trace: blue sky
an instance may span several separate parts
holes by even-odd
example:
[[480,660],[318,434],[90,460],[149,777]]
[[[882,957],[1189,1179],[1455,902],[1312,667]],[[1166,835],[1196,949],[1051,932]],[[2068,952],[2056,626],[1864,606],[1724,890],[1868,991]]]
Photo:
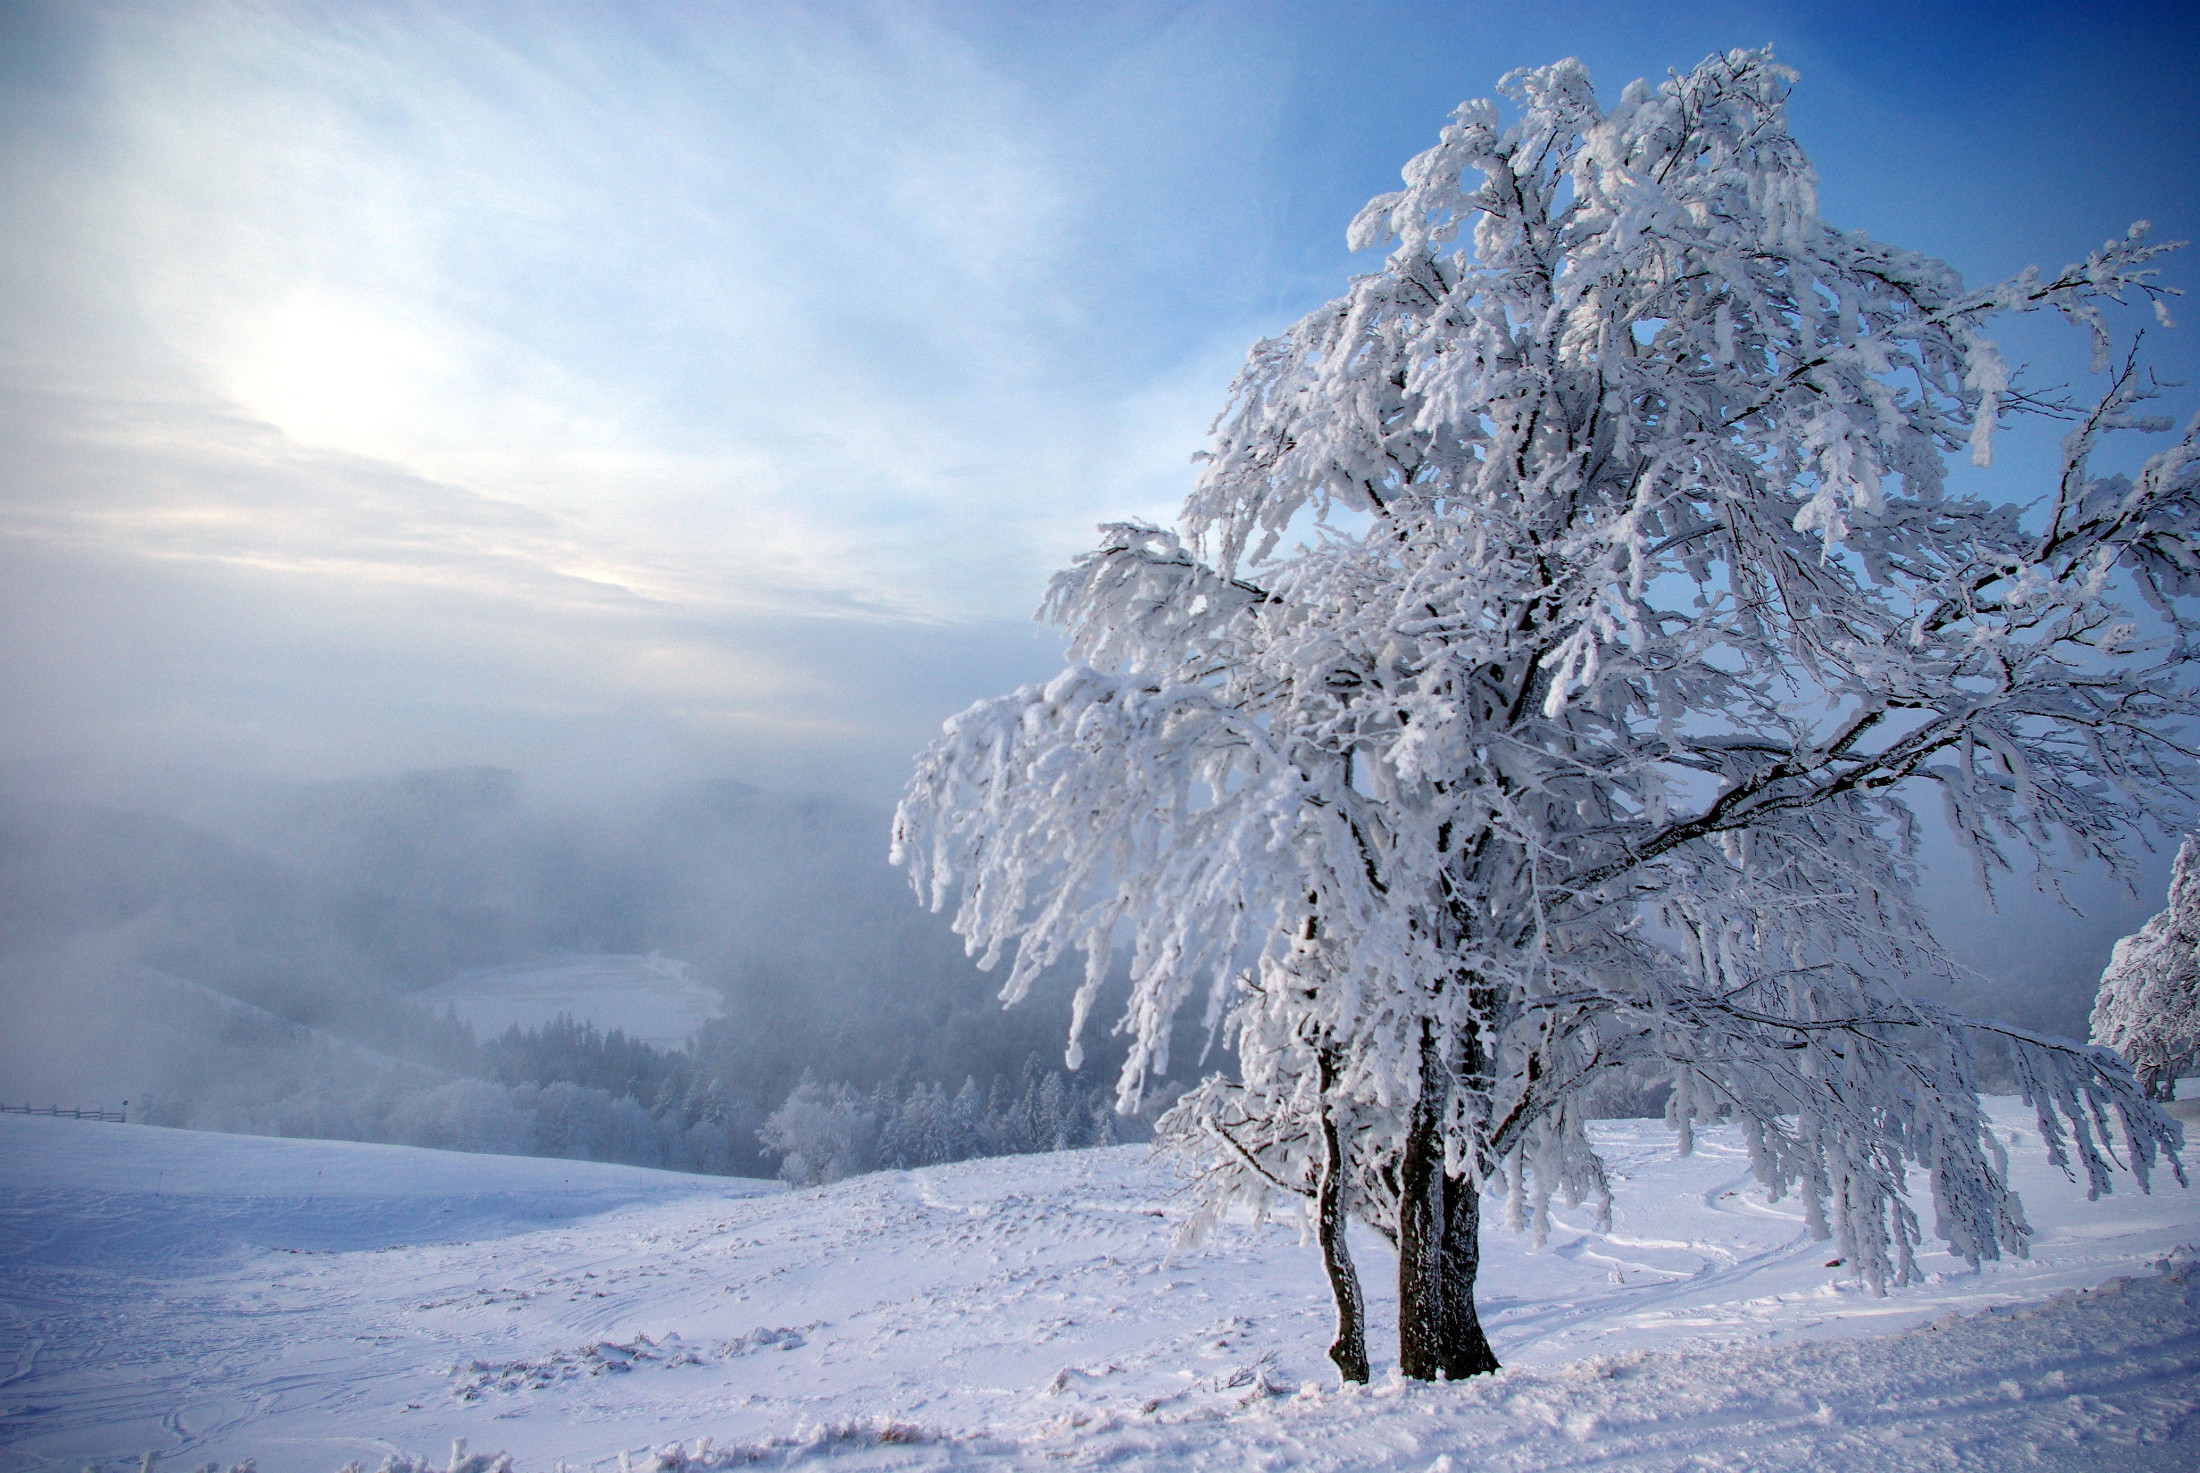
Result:
[[[887,799],[943,715],[1055,666],[1058,644],[1026,619],[1046,578],[1107,518],[1170,518],[1225,384],[1248,344],[1336,294],[1354,269],[1343,226],[1466,97],[1488,95],[1505,70],[1580,55],[1606,94],[1730,46],[1768,43],[1802,75],[1791,108],[1833,221],[1948,258],[1973,281],[2069,260],[2141,216],[2175,239],[2196,236],[2195,23],[2167,7],[1595,5],[8,6],[0,22],[0,604],[0,760],[331,774],[483,761],[585,786],[708,772]],[[2086,381],[2073,336],[2040,323],[2010,337],[2046,381]],[[2051,432],[2007,439],[1996,484],[2023,500]],[[2200,379],[2194,325],[2152,337],[2166,377]]]

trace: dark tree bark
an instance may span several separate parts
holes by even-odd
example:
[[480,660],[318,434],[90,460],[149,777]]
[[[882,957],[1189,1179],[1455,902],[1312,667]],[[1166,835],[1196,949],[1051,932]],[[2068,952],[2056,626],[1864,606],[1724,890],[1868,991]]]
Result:
[[[1480,1323],[1473,1296],[1479,1267],[1479,1225],[1482,1198],[1476,1184],[1462,1176],[1446,1176],[1444,1203],[1444,1232],[1440,1273],[1444,1332],[1440,1360],[1445,1375],[1454,1381],[1500,1368]],[[1470,1027],[1458,1041],[1459,1086],[1488,1098],[1495,1092],[1495,1071],[1481,1031]],[[1477,1018],[1491,1018],[1504,1003],[1500,993],[1479,978],[1467,977],[1468,1000]]]
[[1337,1069],[1335,1054],[1325,1049],[1318,1056],[1323,1105],[1321,1120],[1323,1155],[1317,1197],[1317,1232],[1337,1314],[1336,1335],[1328,1353],[1347,1383],[1365,1383],[1370,1379],[1362,1290],[1345,1238],[1347,1220],[1344,1203],[1345,1153],[1329,1100]]
[[[1468,1180],[1446,1175],[1441,1123],[1448,1073],[1431,1025],[1424,1024],[1421,1054],[1421,1094],[1411,1115],[1400,1169],[1399,1228],[1400,1366],[1405,1375],[1419,1379],[1463,1379],[1500,1368],[1481,1326],[1473,1297],[1479,1262],[1480,1195]],[[1469,1067],[1478,1062],[1479,1049],[1469,1046]]]
[[1434,1380],[1443,1369],[1445,1339],[1443,1275],[1445,1229],[1443,1151],[1440,1128],[1443,1074],[1432,1026],[1424,1020],[1421,1039],[1420,1094],[1409,1117],[1399,1173],[1398,1219],[1400,1368],[1406,1377]]
[[1479,1322],[1473,1294],[1479,1266],[1479,1223],[1481,1197],[1474,1185],[1463,1178],[1446,1177],[1444,1184],[1444,1230],[1440,1268],[1443,1332],[1439,1366],[1448,1379],[1457,1380],[1498,1370],[1500,1366]]

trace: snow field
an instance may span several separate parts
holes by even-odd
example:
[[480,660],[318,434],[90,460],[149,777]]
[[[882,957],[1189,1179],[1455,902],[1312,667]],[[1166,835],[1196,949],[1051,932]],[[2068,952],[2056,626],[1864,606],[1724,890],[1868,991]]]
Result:
[[1392,1262],[1378,1238],[1353,1239],[1370,1295],[1377,1384],[1344,1392],[1323,1356],[1330,1314],[1315,1253],[1292,1224],[1236,1222],[1199,1248],[1172,1252],[1178,1185],[1138,1147],[959,1163],[804,1190],[611,1166],[17,1118],[0,1119],[0,1471],[132,1467],[151,1449],[173,1468],[256,1459],[263,1473],[315,1473],[437,1452],[461,1438],[524,1469],[808,1464],[855,1467],[1039,1466],[1373,1468],[2190,1467],[2200,1463],[2200,1288],[2187,1245],[2200,1244],[2200,1196],[2167,1180],[2090,1204],[2044,1164],[2027,1114],[1995,1101],[2036,1238],[2033,1258],[1971,1270],[1942,1255],[1930,1283],[1872,1298],[1803,1233],[1792,1203],[1767,1204],[1731,1131],[1705,1131],[1688,1159],[1655,1122],[1608,1122],[1595,1130],[1617,1177],[1613,1231],[1563,1210],[1547,1246],[1489,1229],[1480,1302],[1507,1372],[1460,1387],[1426,1387],[1393,1378]]

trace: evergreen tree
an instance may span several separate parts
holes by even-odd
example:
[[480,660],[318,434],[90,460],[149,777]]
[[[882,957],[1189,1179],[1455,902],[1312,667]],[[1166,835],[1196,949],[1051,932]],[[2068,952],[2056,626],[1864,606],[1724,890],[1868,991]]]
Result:
[[973,1077],[967,1075],[949,1110],[947,1132],[949,1159],[962,1160],[984,1154],[981,1137],[984,1103]]

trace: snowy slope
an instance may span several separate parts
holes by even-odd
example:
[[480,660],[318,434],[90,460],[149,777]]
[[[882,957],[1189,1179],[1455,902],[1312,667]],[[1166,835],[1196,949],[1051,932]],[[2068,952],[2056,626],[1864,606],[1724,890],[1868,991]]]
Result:
[[226,1012],[248,1018],[303,1040],[310,1040],[339,1054],[382,1069],[395,1070],[409,1069],[437,1076],[444,1072],[359,1045],[337,1034],[297,1022],[193,980],[145,966],[125,966],[118,980],[133,981],[145,989],[163,988],[184,994]]
[[[1545,1250],[1497,1229],[1486,1238],[1482,1303],[1507,1372],[1461,1388],[1425,1388],[1387,1379],[1389,1258],[1374,1238],[1354,1243],[1375,1300],[1376,1387],[1340,1393],[1321,1353],[1329,1317],[1315,1257],[1288,1225],[1237,1225],[1199,1250],[1170,1254],[1175,1185],[1136,1148],[966,1163],[800,1191],[620,1167],[18,1118],[0,1119],[0,1470],[118,1468],[152,1449],[186,1467],[256,1457],[265,1473],[444,1451],[455,1437],[515,1454],[521,1469],[618,1464],[619,1454],[682,1442],[688,1461],[874,1467],[1048,1466],[1373,1468],[2200,1467],[2200,1276],[2154,1265],[2200,1239],[2200,1195],[2167,1182],[2091,1204],[2042,1164],[2027,1118],[2001,1114],[2038,1241],[2032,1259],[1971,1272],[1945,1257],[1932,1283],[1874,1300],[1750,1185],[1738,1141],[1714,1130],[1685,1161],[1650,1121],[1599,1126],[1621,1180],[1612,1233],[1567,1213]],[[2041,1301],[2125,1276],[2120,1292]]]

